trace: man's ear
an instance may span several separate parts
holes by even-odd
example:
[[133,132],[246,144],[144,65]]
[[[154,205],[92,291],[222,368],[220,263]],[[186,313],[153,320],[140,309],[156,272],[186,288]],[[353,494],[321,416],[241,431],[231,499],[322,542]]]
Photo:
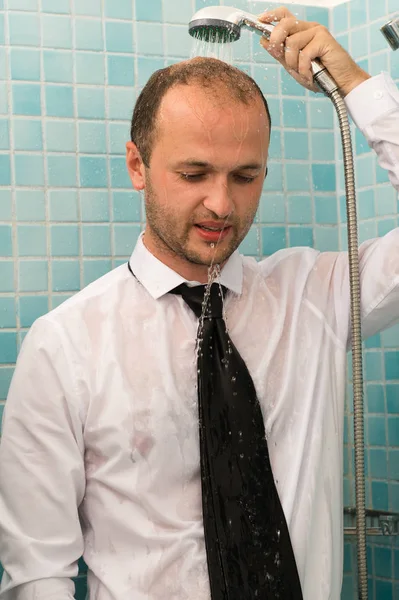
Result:
[[136,145],[132,141],[128,141],[126,145],[126,159],[127,169],[134,188],[135,190],[139,191],[144,189],[146,184],[145,179],[145,166],[142,159],[139,151]]

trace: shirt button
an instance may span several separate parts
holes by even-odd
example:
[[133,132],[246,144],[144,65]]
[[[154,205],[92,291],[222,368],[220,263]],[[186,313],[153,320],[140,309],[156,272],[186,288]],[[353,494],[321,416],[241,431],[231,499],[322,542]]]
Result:
[[379,90],[376,90],[374,94],[374,98],[378,100],[382,98],[384,94],[383,91]]

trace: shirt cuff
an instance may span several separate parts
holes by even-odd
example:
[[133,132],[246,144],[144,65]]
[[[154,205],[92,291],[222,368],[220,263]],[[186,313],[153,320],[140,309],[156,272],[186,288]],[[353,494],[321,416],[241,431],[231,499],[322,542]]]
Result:
[[367,80],[356,87],[344,98],[345,102],[350,115],[358,128],[363,131],[377,120],[392,111],[399,108],[399,91],[394,82],[388,73],[382,71],[382,73]]

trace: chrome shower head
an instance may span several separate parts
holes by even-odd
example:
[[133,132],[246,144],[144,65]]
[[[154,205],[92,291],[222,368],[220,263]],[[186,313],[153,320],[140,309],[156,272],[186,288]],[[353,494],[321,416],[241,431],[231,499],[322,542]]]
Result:
[[[270,23],[263,23],[259,21],[258,17],[234,7],[222,6],[211,6],[202,9],[196,12],[189,23],[189,31],[190,35],[205,42],[218,43],[234,42],[240,38],[241,29],[245,27],[269,39],[272,32],[275,26]],[[311,61],[311,67],[314,79],[322,91],[329,96],[339,88],[322,63],[317,58]]]
[[273,30],[274,25],[261,23],[255,16],[233,7],[223,6],[211,6],[199,10],[192,18],[189,24],[189,32],[191,36],[195,37],[207,42],[215,42],[224,43],[237,41],[240,37],[242,27],[247,27],[268,38]]
[[391,20],[381,28],[381,31],[393,50],[399,49],[399,15],[397,17]]

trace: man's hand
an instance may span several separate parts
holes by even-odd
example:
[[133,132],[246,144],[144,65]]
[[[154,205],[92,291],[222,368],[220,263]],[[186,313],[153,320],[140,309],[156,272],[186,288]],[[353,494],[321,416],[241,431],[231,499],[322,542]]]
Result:
[[265,23],[278,22],[269,40],[263,37],[260,44],[302,85],[311,91],[320,91],[313,81],[313,75],[311,69],[311,61],[316,58],[320,59],[340,88],[341,93],[345,96],[358,85],[371,76],[360,68],[347,52],[339,44],[325,27],[315,22],[300,21],[283,6],[263,13],[259,16],[259,20]]

